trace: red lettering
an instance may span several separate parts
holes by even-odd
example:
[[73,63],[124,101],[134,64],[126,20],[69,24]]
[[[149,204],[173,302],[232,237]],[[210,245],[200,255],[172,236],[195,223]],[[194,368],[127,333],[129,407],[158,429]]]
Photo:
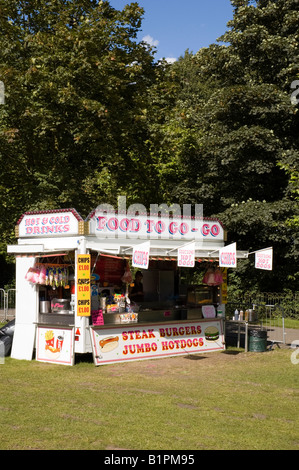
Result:
[[143,344],[139,345],[137,343],[137,353],[144,353],[144,345]]

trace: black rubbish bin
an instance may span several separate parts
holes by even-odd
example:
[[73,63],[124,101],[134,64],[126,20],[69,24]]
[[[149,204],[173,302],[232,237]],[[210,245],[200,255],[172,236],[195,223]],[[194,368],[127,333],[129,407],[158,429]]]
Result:
[[0,329],[0,337],[3,336],[11,336],[11,338],[14,334],[15,326],[15,319],[7,323],[1,328]]
[[1,336],[0,337],[0,360],[9,355],[11,350],[13,337],[7,335],[3,335]]
[[248,350],[252,352],[265,352],[267,348],[267,330],[265,329],[250,329],[248,334],[249,336],[249,345]]

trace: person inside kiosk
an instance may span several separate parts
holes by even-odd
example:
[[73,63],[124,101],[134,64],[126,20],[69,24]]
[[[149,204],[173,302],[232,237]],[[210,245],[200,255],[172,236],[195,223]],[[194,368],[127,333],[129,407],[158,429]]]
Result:
[[138,302],[142,302],[144,299],[143,285],[142,281],[143,279],[143,275],[141,271],[137,271],[135,275],[135,278],[133,286],[129,288],[129,297],[131,301],[138,303]]

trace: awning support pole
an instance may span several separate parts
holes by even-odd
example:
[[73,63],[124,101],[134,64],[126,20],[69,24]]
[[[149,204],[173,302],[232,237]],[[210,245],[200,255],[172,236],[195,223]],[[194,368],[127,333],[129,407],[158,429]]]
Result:
[[189,242],[185,244],[178,247],[172,249],[168,251],[167,250],[167,254],[168,254],[173,251],[177,250],[186,246],[190,244],[192,244],[196,242],[192,241],[190,242]]

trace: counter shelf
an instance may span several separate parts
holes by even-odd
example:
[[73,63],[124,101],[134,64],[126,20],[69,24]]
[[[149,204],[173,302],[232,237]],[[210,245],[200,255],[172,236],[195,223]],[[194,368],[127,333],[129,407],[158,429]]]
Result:
[[74,313],[72,312],[67,314],[55,313],[51,313],[39,314],[39,318],[37,324],[42,325],[47,325],[68,326],[73,326],[74,322]]
[[213,318],[198,318],[190,320],[191,319],[177,320],[167,319],[158,321],[146,320],[142,320],[137,322],[119,323],[108,323],[101,325],[94,325],[90,324],[88,328],[96,329],[117,328],[127,328],[128,326],[137,327],[140,325],[144,326],[147,325],[153,326],[158,325],[164,325],[168,323],[177,323],[178,325],[182,324],[182,325],[190,323],[190,322],[199,321],[202,323],[221,321],[224,321],[224,319],[219,317]]

